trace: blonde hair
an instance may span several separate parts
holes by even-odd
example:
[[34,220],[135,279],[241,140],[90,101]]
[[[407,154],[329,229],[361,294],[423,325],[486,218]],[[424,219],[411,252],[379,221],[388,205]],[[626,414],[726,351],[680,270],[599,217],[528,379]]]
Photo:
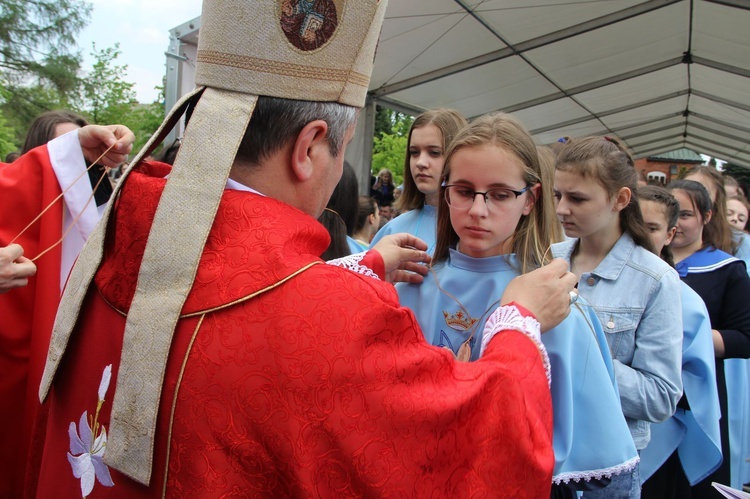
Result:
[[432,125],[438,128],[442,137],[442,149],[444,157],[450,143],[458,131],[467,125],[467,121],[456,111],[452,109],[436,109],[426,111],[415,118],[408,135],[404,169],[403,188],[401,195],[395,203],[397,210],[401,213],[420,208],[425,204],[425,195],[417,187],[411,172],[409,148],[411,144],[411,140],[414,129]]
[[[548,262],[547,250],[552,241],[552,237],[547,213],[554,213],[545,206],[552,203],[552,186],[542,181],[542,173],[536,146],[531,136],[523,124],[513,116],[500,112],[480,116],[456,135],[447,152],[442,178],[443,184],[449,176],[452,156],[460,149],[480,146],[489,144],[499,147],[513,154],[522,161],[524,182],[528,185],[541,184],[541,193],[534,201],[534,206],[529,215],[521,217],[514,231],[512,249],[520,264],[520,272],[526,273]],[[444,193],[445,188],[441,185],[438,203],[437,240],[433,263],[438,263],[447,259],[449,254],[449,249],[459,243],[459,238],[451,224],[449,210]],[[533,197],[533,190],[527,193]]]
[[[542,186],[546,185],[550,187],[550,191],[553,191],[556,155],[551,147],[547,146],[537,146],[537,151],[539,158],[541,170]],[[544,215],[544,219],[549,225],[548,229],[551,239],[551,243],[561,242],[565,239],[562,227],[557,216],[554,202],[551,199],[544,202],[543,207],[545,211]]]

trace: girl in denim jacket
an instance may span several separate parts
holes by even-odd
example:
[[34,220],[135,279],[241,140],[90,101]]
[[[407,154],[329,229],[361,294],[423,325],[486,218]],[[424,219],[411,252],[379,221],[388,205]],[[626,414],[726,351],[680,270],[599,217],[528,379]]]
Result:
[[[655,254],[636,197],[637,175],[631,156],[614,140],[604,136],[570,140],[560,151],[556,163],[554,191],[558,200],[557,215],[569,240],[553,245],[553,255],[570,261],[571,271],[579,276],[578,292],[593,308],[603,327],[612,357],[623,411],[637,450],[645,448],[650,438],[649,423],[665,421],[673,415],[682,392],[681,370],[683,333],[679,278],[676,272]],[[640,498],[640,479],[637,467],[632,474],[615,476],[608,487],[597,491],[584,493],[584,497]]]

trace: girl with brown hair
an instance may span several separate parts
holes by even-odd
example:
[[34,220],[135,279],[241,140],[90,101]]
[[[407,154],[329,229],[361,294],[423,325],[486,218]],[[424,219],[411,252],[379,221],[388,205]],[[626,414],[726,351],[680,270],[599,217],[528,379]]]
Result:
[[[570,141],[560,150],[556,163],[554,191],[558,200],[557,213],[566,235],[570,240],[553,245],[553,254],[569,261],[572,272],[579,276],[578,291],[594,310],[603,328],[614,363],[622,410],[637,450],[644,449],[650,440],[649,423],[665,421],[673,415],[682,392],[681,367],[682,326],[678,276],[676,272],[653,252],[653,246],[635,195],[638,177],[631,157],[616,140],[608,137],[589,137]],[[584,497],[640,498],[640,479],[637,467],[632,474],[616,476],[608,487],[597,491],[584,493]]]
[[413,234],[427,243],[429,254],[434,249],[437,212],[436,208],[441,175],[445,161],[445,152],[456,133],[468,123],[456,110],[446,109],[436,109],[424,112],[415,119],[409,132],[407,153],[405,161],[403,191],[396,204],[397,211],[401,214],[383,227],[376,235],[371,244],[375,244],[385,235],[402,232]]

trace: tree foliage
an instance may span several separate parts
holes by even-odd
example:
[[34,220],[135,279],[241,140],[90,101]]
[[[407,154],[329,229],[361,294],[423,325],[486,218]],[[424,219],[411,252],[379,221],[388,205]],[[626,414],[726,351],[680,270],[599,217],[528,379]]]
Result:
[[20,148],[30,124],[39,114],[49,110],[68,109],[84,116],[92,123],[105,124],[121,123],[132,129],[136,135],[136,148],[140,147],[156,129],[164,117],[163,92],[157,102],[140,105],[136,100],[133,83],[127,81],[127,66],[117,64],[117,58],[121,53],[118,45],[100,50],[93,46],[94,65],[87,71],[81,71],[81,56],[76,43],[77,36],[88,22],[92,5],[84,0],[0,0],[0,155]]
[[82,80],[81,89],[81,101],[80,108],[84,110],[94,124],[108,124],[121,122],[121,118],[128,113],[137,102],[135,97],[134,84],[126,81],[127,65],[121,66],[116,64],[116,60],[121,54],[118,42],[114,46],[97,51],[95,43],[91,54],[95,60],[92,70],[86,74]]
[[81,0],[0,0],[0,69],[5,75],[21,81],[25,78],[40,80],[50,84],[58,90],[64,93],[76,88],[76,76],[75,72],[80,62],[80,56],[76,53],[71,53],[67,48],[75,46],[76,36],[87,23],[91,10],[91,5]]
[[0,0],[0,105],[7,124],[15,130],[16,141],[20,142],[27,126],[41,112],[68,106],[71,98],[76,94],[79,84],[78,73],[81,61],[80,55],[76,50],[76,36],[88,21],[92,5],[82,0]]
[[87,22],[91,7],[88,3],[78,0],[0,0],[0,107],[6,127],[13,130],[12,142],[16,149],[22,142],[29,124],[36,116],[45,111],[70,107],[70,100],[75,96],[79,84],[78,73],[81,56],[70,48],[75,48],[75,37]]
[[400,185],[403,180],[404,168],[409,130],[414,119],[413,117],[390,109],[378,106],[376,115],[375,134],[373,150],[372,174],[376,175],[383,167],[392,171],[395,185]]
[[94,44],[92,55],[95,61],[91,71],[87,72],[82,80],[80,101],[78,107],[91,123],[100,124],[122,124],[130,128],[136,136],[136,141],[132,149],[137,152],[147,141],[164,119],[164,96],[163,87],[159,88],[160,92],[156,101],[148,104],[137,103],[134,89],[135,85],[127,80],[127,65],[118,65],[117,60],[121,53],[118,43],[113,47],[97,50]]
[[0,114],[0,161],[4,160],[5,156],[9,153],[17,150],[15,139],[15,134],[13,128],[8,125],[2,114]]

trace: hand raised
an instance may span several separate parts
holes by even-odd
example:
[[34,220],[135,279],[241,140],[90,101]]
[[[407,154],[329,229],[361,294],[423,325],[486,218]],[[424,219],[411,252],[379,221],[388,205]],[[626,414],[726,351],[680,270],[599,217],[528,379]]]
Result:
[[428,267],[423,263],[429,263],[430,257],[425,251],[427,247],[426,243],[411,234],[399,233],[383,237],[376,245],[371,248],[379,252],[384,260],[386,280],[393,283],[397,282],[422,283],[424,275],[428,272]]
[[[110,125],[106,126],[94,125],[89,125],[82,128],[78,131],[78,135],[84,157],[90,162],[97,162],[111,168],[115,167],[127,159],[128,154],[131,152],[135,139],[134,135],[130,129],[122,125]],[[114,147],[105,154],[103,153],[114,144]],[[102,154],[105,155],[99,159]]]
[[557,258],[549,264],[526,274],[514,278],[506,288],[501,300],[503,305],[513,301],[528,309],[534,315],[541,326],[541,331],[545,332],[559,324],[569,314],[571,301],[570,294],[577,281],[576,275],[568,271],[568,265],[566,261]]
[[36,265],[27,258],[23,256],[23,248],[17,244],[12,244],[8,246],[0,248],[0,293],[6,292],[13,288],[21,287],[27,285],[28,281],[28,277],[33,276],[37,270]]

